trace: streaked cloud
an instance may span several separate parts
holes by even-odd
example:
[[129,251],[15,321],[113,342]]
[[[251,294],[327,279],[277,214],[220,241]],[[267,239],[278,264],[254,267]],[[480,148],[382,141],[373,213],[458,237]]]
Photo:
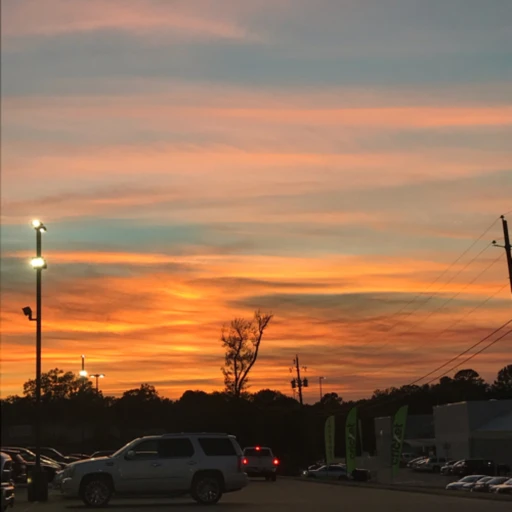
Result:
[[[275,313],[251,380],[252,388],[272,387],[289,393],[289,365],[298,352],[311,377],[328,376],[324,388],[350,399],[414,379],[485,336],[511,316],[503,251],[489,246],[502,236],[498,215],[512,210],[512,123],[509,6],[499,1],[410,2],[406,0],[323,1],[287,0],[244,2],[125,0],[6,0],[3,5],[2,34],[2,396],[20,392],[22,383],[33,376],[33,330],[19,309],[33,301],[33,274],[26,264],[34,253],[30,218],[41,217],[48,225],[43,247],[50,266],[44,274],[44,371],[54,367],[77,371],[84,351],[89,369],[108,374],[101,388],[116,395],[147,380],[175,399],[187,389],[219,390],[222,386],[220,328],[234,316],[250,316],[255,308],[268,308]],[[508,360],[507,344],[499,343],[470,363],[489,380]],[[439,281],[434,280],[494,221],[490,230]]]

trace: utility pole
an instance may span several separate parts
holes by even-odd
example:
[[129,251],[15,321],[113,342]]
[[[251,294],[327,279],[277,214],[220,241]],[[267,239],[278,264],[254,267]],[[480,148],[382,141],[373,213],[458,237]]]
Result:
[[[293,390],[298,389],[299,401],[302,407],[303,403],[303,395],[302,390],[304,387],[308,387],[309,383],[307,378],[301,379],[299,358],[297,354],[293,362],[293,368],[290,368],[290,372],[296,371],[297,377],[291,380],[291,385]],[[305,372],[308,368],[304,366],[302,368]]]
[[325,378],[326,377],[320,376],[319,379],[319,386],[320,398],[320,402],[321,402],[323,397],[322,382]]
[[495,240],[493,243],[494,246],[504,248],[506,252],[508,270],[511,290],[512,293],[512,251],[509,233],[507,220],[503,214],[501,217],[503,227],[504,239],[505,245],[498,245]]

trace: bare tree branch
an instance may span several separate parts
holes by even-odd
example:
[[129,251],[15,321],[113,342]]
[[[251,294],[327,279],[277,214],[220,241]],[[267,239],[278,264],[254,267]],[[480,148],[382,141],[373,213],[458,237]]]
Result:
[[224,326],[221,332],[221,340],[225,351],[225,365],[221,369],[224,376],[224,380],[227,391],[237,397],[239,397],[247,386],[248,376],[257,359],[261,342],[264,332],[273,316],[272,314],[262,314],[259,310],[254,313],[254,318],[250,321],[242,318],[236,318],[230,323],[229,330]]

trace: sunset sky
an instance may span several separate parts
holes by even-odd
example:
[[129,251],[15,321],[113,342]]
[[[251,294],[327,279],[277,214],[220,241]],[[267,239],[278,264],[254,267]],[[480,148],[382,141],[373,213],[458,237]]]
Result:
[[[49,269],[44,271],[43,372],[55,367],[78,372],[81,354],[85,354],[89,372],[105,373],[102,392],[115,395],[148,381],[163,395],[175,399],[188,389],[222,390],[220,327],[236,316],[250,317],[256,308],[274,313],[251,379],[251,391],[269,387],[291,395],[289,366],[297,352],[312,384],[305,394],[309,403],[318,399],[318,376],[325,376],[324,389],[350,399],[371,395],[374,389],[409,383],[470,346],[512,317],[505,251],[489,245],[503,237],[499,215],[512,211],[512,2],[496,0],[2,0],[2,64],[1,397],[22,393],[22,383],[35,375],[35,328],[21,313],[22,306],[35,306],[35,276],[28,263],[35,250],[35,234],[29,222],[38,217],[49,227],[42,242]],[[491,382],[500,368],[512,362],[512,334],[467,364]],[[434,280],[492,224],[490,230],[433,285]]]

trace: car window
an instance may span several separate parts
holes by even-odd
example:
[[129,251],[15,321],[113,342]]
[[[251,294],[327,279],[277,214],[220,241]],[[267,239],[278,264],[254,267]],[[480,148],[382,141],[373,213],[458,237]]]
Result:
[[233,444],[229,438],[199,438],[198,441],[202,449],[206,456],[236,456],[237,454],[236,450]]
[[158,457],[158,439],[152,440],[145,440],[135,445],[132,449],[135,453],[135,459],[150,459]]
[[161,458],[185,458],[193,456],[194,450],[192,443],[189,438],[171,438],[167,439],[161,439],[158,444],[158,453]]

